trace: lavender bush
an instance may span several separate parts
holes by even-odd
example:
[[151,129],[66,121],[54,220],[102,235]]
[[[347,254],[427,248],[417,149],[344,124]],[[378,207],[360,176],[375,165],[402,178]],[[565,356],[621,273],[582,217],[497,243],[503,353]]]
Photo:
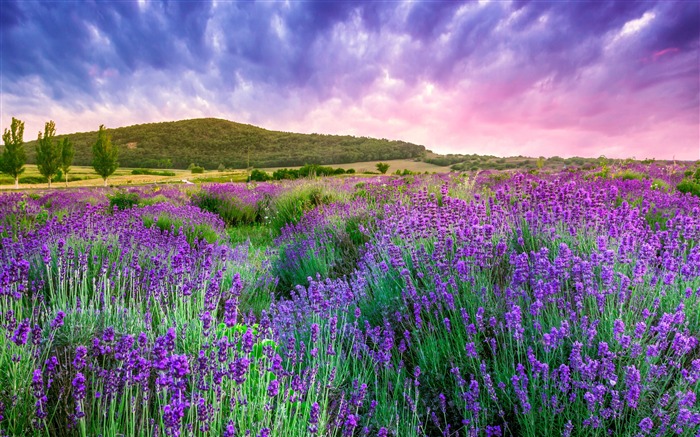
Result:
[[[366,436],[608,436],[694,436],[700,434],[700,198],[674,190],[686,170],[651,165],[551,174],[507,174],[352,178],[253,185],[223,184],[193,188],[134,188],[138,203],[122,210],[109,207],[110,190],[54,192],[39,196],[12,193],[0,196],[0,435],[117,436]],[[229,239],[233,226],[249,225],[279,236],[263,249]]]

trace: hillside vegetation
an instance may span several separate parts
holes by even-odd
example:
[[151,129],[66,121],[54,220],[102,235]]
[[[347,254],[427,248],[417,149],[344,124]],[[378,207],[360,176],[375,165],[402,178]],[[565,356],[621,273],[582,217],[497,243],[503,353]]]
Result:
[[[273,131],[250,125],[219,119],[207,118],[158,123],[151,123],[111,129],[112,141],[119,149],[119,164],[123,167],[178,168],[185,169],[191,162],[212,170],[222,164],[227,168],[245,168],[249,163],[251,167],[271,167],[298,166],[306,164],[336,164],[363,161],[418,158],[424,155],[425,147],[407,142],[363,137],[314,134],[303,134]],[[91,165],[91,148],[97,137],[97,131],[89,132],[58,135],[57,140],[68,136],[75,146],[74,165]],[[36,163],[35,141],[26,142],[27,163]]]

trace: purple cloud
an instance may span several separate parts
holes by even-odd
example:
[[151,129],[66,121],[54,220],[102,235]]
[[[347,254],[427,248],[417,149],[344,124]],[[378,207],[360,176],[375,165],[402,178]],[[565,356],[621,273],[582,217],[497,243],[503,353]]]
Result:
[[[65,3],[61,2],[3,1],[0,9],[3,111],[2,126],[8,125],[11,116],[23,117],[36,126],[53,117],[64,130],[92,130],[98,117],[109,125],[201,116],[216,116],[273,127],[392,137],[418,142],[437,150],[469,153],[482,150],[472,139],[497,146],[500,154],[540,154],[556,148],[550,142],[561,142],[560,148],[596,141],[585,153],[597,155],[602,149],[629,156],[623,136],[633,134],[653,154],[667,156],[669,147],[653,147],[664,131],[678,143],[678,153],[689,159],[698,158],[698,66],[700,15],[697,3],[684,1],[504,2],[472,1],[374,2],[362,1],[254,2],[158,1]],[[522,150],[523,138],[546,138],[549,142],[524,140],[530,147]],[[333,112],[333,118],[322,124],[324,110]]]

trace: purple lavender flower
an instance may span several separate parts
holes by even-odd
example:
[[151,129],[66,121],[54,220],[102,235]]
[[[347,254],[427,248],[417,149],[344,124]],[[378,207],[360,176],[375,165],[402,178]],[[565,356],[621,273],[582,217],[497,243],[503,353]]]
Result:
[[641,388],[640,384],[641,378],[639,370],[633,365],[627,367],[626,380],[627,388],[627,392],[625,398],[630,408],[636,409],[638,404],[639,399],[641,392]]
[[53,330],[60,328],[64,324],[65,312],[59,310],[56,315],[56,316],[52,321],[50,324],[50,328]]
[[27,344],[28,335],[30,331],[30,321],[27,317],[26,319],[22,320],[17,328],[14,332],[11,339],[15,344],[19,346]]
[[646,417],[640,421],[639,426],[642,431],[645,435],[649,433],[653,429],[654,425],[653,421],[648,417]]
[[273,379],[273,381],[272,379],[268,385],[267,392],[267,393],[269,397],[274,397],[278,395],[279,393],[279,382],[277,379]]
[[85,377],[81,372],[78,372],[72,381],[73,393],[74,398],[76,401],[80,401],[84,399],[86,394]]
[[228,328],[235,326],[237,319],[237,315],[238,305],[236,299],[229,299],[225,301],[224,322]]
[[84,346],[78,346],[75,353],[75,357],[72,363],[76,370],[81,370],[85,367],[86,363],[85,359],[87,355],[87,348]]
[[225,437],[235,437],[236,431],[236,429],[233,421],[231,419],[226,426],[226,428],[223,435]]

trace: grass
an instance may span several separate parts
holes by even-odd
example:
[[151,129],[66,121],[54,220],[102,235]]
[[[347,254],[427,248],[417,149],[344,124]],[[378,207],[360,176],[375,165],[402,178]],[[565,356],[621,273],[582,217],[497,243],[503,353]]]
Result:
[[[193,176],[191,170],[171,169],[163,172],[173,174],[172,176],[160,174],[132,174],[135,169],[138,173],[139,168],[120,167],[107,180],[108,185],[113,186],[143,185],[157,183],[180,183],[184,180],[195,182],[245,182],[246,172],[241,170],[231,170],[223,172],[215,171],[208,171],[203,174]],[[66,184],[69,188],[86,187],[98,187],[103,185],[103,180],[92,167],[82,166],[73,166],[69,174],[69,178],[81,179],[70,181]],[[0,173],[0,190],[14,190],[14,180],[6,175]],[[41,177],[36,165],[28,164],[22,177]],[[18,187],[22,190],[47,188],[47,184],[24,184],[20,183]],[[52,188],[61,189],[66,187],[65,182],[57,182],[52,184]]]
[[231,244],[236,245],[243,244],[249,242],[252,247],[264,249],[272,244],[273,240],[273,232],[269,227],[263,224],[247,224],[227,228],[227,232],[230,238]]

